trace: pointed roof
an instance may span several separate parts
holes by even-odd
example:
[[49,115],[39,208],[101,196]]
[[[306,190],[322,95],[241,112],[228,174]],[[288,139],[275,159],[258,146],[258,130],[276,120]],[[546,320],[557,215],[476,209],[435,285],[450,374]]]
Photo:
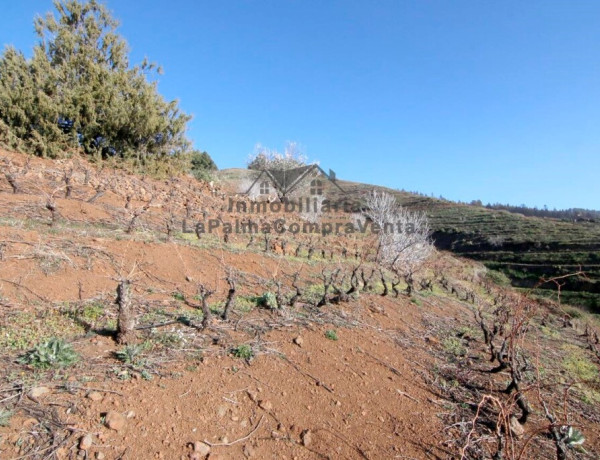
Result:
[[265,171],[278,188],[284,195],[289,192],[299,183],[313,170],[318,166],[313,164],[311,165],[295,168],[284,170],[280,170],[270,169]]
[[261,170],[250,187],[249,190],[253,188],[256,183],[265,175],[270,179],[273,184],[279,191],[284,196],[289,193],[301,183],[311,172],[316,171],[321,173],[342,192],[345,191],[338,185],[334,172],[330,170],[330,174],[327,174],[317,163],[305,166],[285,170],[275,169]]

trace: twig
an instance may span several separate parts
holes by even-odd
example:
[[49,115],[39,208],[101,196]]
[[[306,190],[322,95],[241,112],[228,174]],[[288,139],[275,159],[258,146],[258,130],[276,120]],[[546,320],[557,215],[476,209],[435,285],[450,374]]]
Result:
[[407,393],[404,392],[398,389],[397,388],[397,393],[410,399],[418,403],[420,403],[421,402],[417,399],[413,397]]
[[245,436],[231,442],[225,443],[210,443],[209,441],[205,440],[203,442],[211,447],[218,446],[231,446],[243,441],[244,441],[251,437],[258,429],[264,417],[262,415],[259,421],[253,430]]
[[119,392],[111,390],[96,388],[83,387],[79,386],[63,385],[64,388],[68,390],[71,389],[77,389],[87,391],[93,391],[104,392],[114,394],[121,396],[123,396],[123,394]]

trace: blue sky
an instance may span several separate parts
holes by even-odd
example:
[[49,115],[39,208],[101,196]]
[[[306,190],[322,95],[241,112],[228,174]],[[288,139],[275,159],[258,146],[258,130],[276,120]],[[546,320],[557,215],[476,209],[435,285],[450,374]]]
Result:
[[[324,0],[128,1],[107,0],[106,4],[121,23],[120,32],[130,44],[132,63],[146,56],[162,65],[166,73],[160,77],[159,89],[168,99],[178,98],[183,109],[194,116],[188,132],[197,149],[207,150],[221,168],[244,166],[256,143],[282,150],[286,141],[299,141],[308,157],[335,171],[340,178],[414,190],[455,200],[512,203],[562,208],[581,207],[600,209],[600,11],[599,1],[476,1]],[[50,0],[21,0],[4,4],[0,22],[0,44],[12,44],[29,54],[34,43],[33,16],[53,9]]]

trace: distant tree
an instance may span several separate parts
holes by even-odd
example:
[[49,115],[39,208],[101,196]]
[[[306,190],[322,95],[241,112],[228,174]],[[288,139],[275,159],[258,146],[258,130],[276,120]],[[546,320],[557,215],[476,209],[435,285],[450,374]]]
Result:
[[35,29],[40,42],[35,46],[32,58],[27,61],[21,52],[9,46],[0,58],[0,143],[9,148],[22,150],[46,157],[63,157],[74,151],[82,151],[97,159],[111,157],[127,160],[136,166],[145,167],[157,162],[169,163],[183,169],[189,160],[190,143],[185,135],[185,129],[190,117],[180,111],[177,101],[166,102],[158,92],[156,82],[149,81],[148,76],[161,71],[156,65],[145,60],[140,65],[130,66],[126,42],[116,32],[117,24],[105,7],[95,0],[54,0],[57,17],[51,13],[35,19]]
[[190,162],[191,166],[190,171],[198,180],[202,180],[209,181],[212,177],[211,173],[218,170],[217,166],[213,160],[210,156],[206,151],[201,152],[197,151],[193,151],[190,156],[191,161]]
[[257,170],[271,169],[278,170],[285,170],[305,166],[307,163],[307,158],[300,150],[298,143],[294,142],[287,142],[283,155],[276,150],[269,149],[258,143],[255,147],[254,154],[250,156],[248,163],[248,169]]
[[[435,250],[430,236],[431,232],[428,220],[424,212],[410,211],[398,205],[395,197],[389,193],[374,191],[366,197],[366,208],[363,214],[379,227],[380,231],[378,235],[379,245],[377,252],[377,259],[380,264],[404,279],[407,285],[407,294],[411,294],[414,287],[414,276]],[[392,229],[384,230],[391,225]]]

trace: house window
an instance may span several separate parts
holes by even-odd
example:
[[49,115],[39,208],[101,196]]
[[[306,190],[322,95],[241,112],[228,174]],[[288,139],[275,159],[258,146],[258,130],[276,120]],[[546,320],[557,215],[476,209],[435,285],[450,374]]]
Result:
[[266,195],[270,194],[270,186],[268,181],[265,181],[260,184],[260,194]]
[[323,188],[322,181],[318,179],[315,179],[311,181],[310,186],[310,194],[313,195],[322,195],[323,193]]

